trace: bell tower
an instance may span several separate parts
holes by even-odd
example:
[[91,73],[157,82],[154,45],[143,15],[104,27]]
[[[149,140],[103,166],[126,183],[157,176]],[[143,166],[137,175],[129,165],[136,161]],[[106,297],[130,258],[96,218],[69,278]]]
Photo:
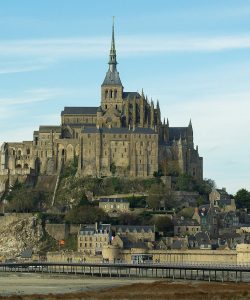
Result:
[[101,107],[104,112],[108,110],[108,109],[112,107],[121,112],[122,110],[122,106],[123,98],[122,100],[123,92],[123,87],[119,76],[119,72],[117,71],[117,67],[116,52],[115,45],[114,22],[114,18],[113,16],[112,34],[111,45],[109,59],[109,68],[107,72],[104,80],[101,86]]

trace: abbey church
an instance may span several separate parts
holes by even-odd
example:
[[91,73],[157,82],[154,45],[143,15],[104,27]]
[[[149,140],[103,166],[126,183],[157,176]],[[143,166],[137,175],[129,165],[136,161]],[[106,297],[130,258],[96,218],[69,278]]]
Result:
[[170,127],[169,121],[162,121],[159,102],[155,103],[147,99],[143,92],[125,92],[117,67],[117,61],[115,44],[114,29],[113,24],[111,46],[109,58],[109,67],[101,87],[101,102],[99,107],[65,107],[61,114],[61,126],[40,126],[38,130],[33,132],[33,141],[27,141],[3,144],[0,151],[0,175],[10,176],[47,174],[52,175],[59,174],[63,165],[74,161],[78,162],[77,176],[92,176],[96,177],[109,176],[150,177],[159,172],[165,175],[179,173],[187,173],[198,179],[202,179],[203,173],[203,161],[198,152],[198,147],[194,148],[193,137],[193,131],[191,121],[187,127]]

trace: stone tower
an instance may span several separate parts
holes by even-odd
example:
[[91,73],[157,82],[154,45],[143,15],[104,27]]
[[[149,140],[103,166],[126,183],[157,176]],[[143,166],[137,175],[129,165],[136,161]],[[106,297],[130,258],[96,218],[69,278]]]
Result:
[[112,34],[111,45],[109,59],[109,68],[107,72],[104,80],[101,87],[101,107],[104,112],[111,108],[113,108],[119,111],[120,112],[122,111],[123,95],[123,86],[120,79],[119,73],[117,70],[116,49],[115,46],[114,25],[114,21],[113,19]]

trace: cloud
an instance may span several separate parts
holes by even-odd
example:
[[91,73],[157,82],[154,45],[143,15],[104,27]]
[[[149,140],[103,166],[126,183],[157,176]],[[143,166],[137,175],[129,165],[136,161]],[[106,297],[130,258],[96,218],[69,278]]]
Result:
[[53,98],[59,97],[60,96],[64,94],[64,90],[62,89],[56,89],[40,88],[38,89],[33,89],[24,91],[22,96],[4,97],[0,98],[0,105],[8,106],[17,105],[21,105],[31,103],[47,101]]
[[[157,52],[180,52],[221,51],[239,49],[250,49],[250,35],[236,36],[220,36],[210,37],[166,36],[168,35],[138,36],[132,35],[130,36],[119,36],[117,40],[118,47],[120,48],[119,53],[127,55],[142,53],[149,54]],[[66,38],[44,39],[18,40],[0,41],[0,56],[30,56],[49,57],[55,59],[65,57],[63,58],[79,56],[81,57],[88,56],[88,57],[103,56],[107,51],[107,46],[110,42],[110,37],[99,36],[101,37],[86,37]]]
[[[107,48],[110,43],[110,37],[100,36],[94,37],[76,37],[43,39],[7,40],[0,42],[0,70],[0,74],[28,72],[44,69],[62,60],[69,59],[78,59],[102,57],[108,53]],[[119,36],[117,39],[117,47],[120,56],[149,55],[167,53],[219,52],[233,50],[246,49],[250,49],[250,35],[236,36],[218,36],[198,37],[190,36],[146,35],[135,36],[135,34],[130,36]]]

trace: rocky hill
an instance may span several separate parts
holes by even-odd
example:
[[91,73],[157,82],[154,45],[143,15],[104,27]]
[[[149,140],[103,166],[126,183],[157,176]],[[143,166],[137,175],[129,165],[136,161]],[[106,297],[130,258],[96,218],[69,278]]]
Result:
[[21,254],[24,249],[29,248],[35,252],[39,251],[42,246],[42,239],[44,235],[41,220],[31,214],[11,214],[0,217],[0,256],[8,258],[14,257]]

